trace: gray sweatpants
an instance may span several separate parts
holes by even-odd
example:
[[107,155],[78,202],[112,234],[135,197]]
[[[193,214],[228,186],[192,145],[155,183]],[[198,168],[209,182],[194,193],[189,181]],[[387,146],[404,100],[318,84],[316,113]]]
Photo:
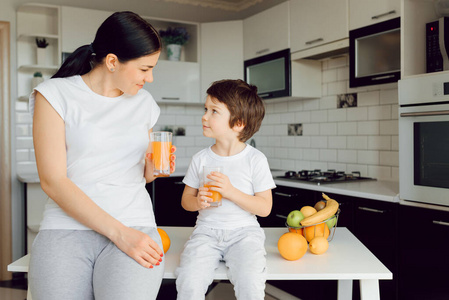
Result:
[[266,253],[264,245],[265,239],[265,235],[263,229],[255,226],[228,230],[214,229],[204,226],[198,226],[194,231],[184,247],[183,253],[181,254],[180,265],[176,271],[177,278],[176,283],[178,294],[177,300],[197,300],[204,299],[209,285],[213,282],[213,275],[221,260],[224,260],[228,270],[228,277],[230,281],[234,286],[235,294],[237,299],[246,300],[263,300],[265,295],[266,269]]
[[[156,299],[164,272],[164,258],[160,265],[150,269],[142,266],[119,249],[107,238],[91,230],[41,230],[37,236],[32,247],[28,278],[33,300],[122,300],[126,299],[141,300]],[[156,228],[136,227],[135,228],[149,235],[162,248],[161,240]]]

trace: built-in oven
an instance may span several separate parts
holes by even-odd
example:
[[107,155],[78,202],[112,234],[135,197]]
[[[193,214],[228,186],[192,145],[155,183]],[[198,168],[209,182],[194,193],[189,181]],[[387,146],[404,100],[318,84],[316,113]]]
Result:
[[401,79],[398,84],[399,92],[399,166],[400,196],[403,200],[449,206],[449,72],[444,72],[435,73]]

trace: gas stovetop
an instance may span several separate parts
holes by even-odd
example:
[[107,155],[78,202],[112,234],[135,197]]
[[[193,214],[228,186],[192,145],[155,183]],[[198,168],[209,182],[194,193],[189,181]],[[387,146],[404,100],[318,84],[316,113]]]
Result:
[[350,173],[346,173],[343,171],[329,170],[325,171],[317,170],[302,170],[297,172],[295,171],[287,171],[284,176],[278,176],[275,178],[296,181],[301,181],[306,182],[317,183],[318,185],[326,183],[334,183],[349,182],[360,181],[375,180],[377,179],[366,177],[362,177],[359,171],[354,171]]

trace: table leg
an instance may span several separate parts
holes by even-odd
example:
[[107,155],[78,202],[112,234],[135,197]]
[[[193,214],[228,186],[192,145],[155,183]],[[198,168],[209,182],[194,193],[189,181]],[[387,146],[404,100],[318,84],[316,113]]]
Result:
[[360,288],[361,300],[380,300],[379,285],[379,280],[377,279],[364,279],[360,280]]
[[352,298],[352,294],[353,280],[338,280],[338,289],[337,293],[338,293],[337,299],[340,300],[351,300]]

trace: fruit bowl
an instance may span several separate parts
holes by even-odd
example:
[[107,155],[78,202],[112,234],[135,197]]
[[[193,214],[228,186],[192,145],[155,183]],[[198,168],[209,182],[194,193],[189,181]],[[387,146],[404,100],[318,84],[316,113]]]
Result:
[[292,227],[285,223],[286,226],[290,232],[296,232],[301,234],[309,241],[316,236],[322,236],[326,237],[329,242],[332,240],[335,234],[335,230],[337,226],[338,218],[340,212],[339,208],[336,213],[331,217],[321,222],[307,226]]

